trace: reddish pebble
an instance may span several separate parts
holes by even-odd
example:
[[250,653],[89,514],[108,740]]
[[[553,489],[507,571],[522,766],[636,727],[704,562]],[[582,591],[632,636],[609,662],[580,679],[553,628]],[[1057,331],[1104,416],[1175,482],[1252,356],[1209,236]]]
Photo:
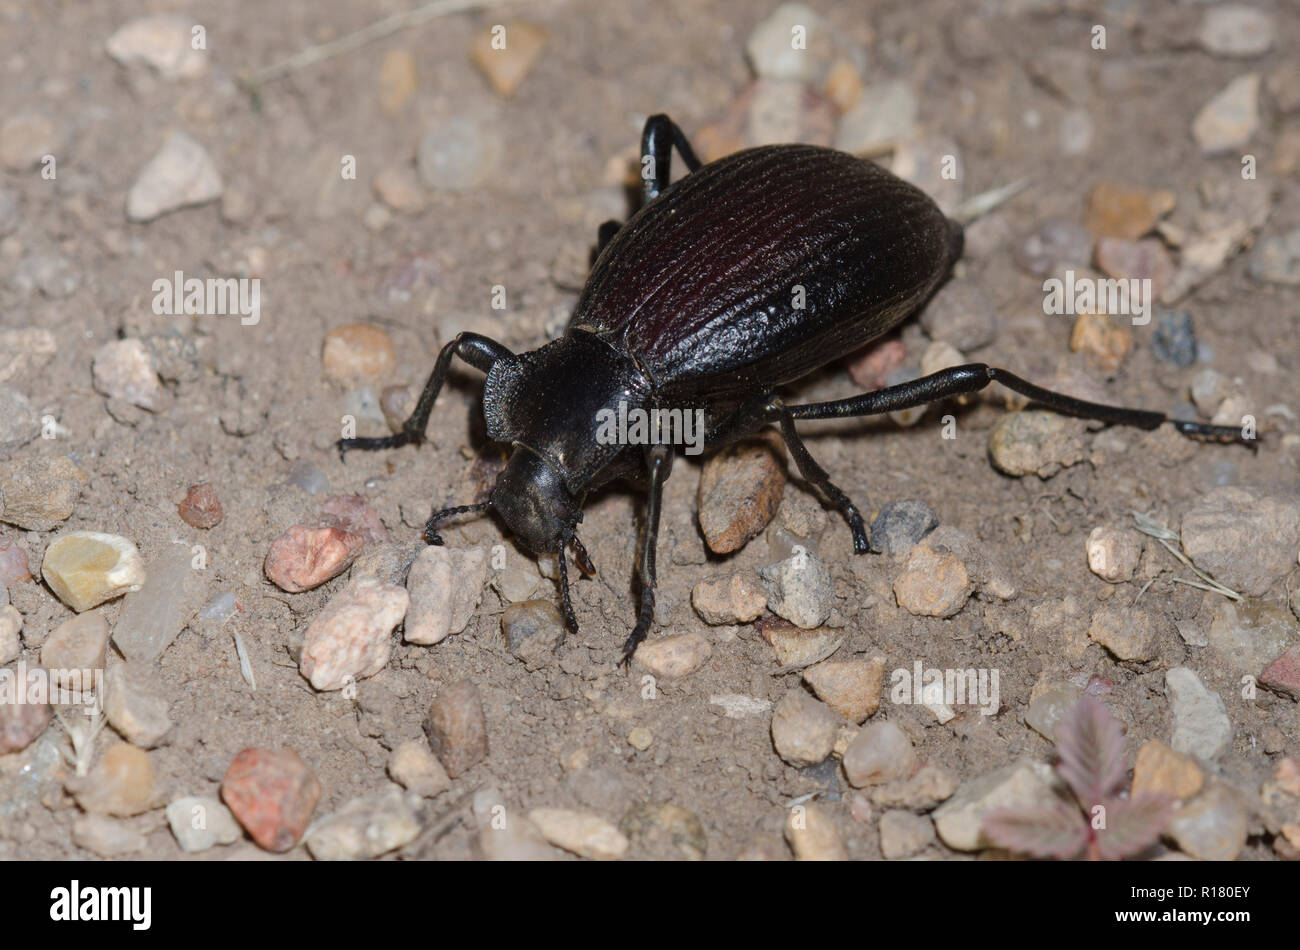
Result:
[[178,514],[184,522],[195,528],[206,529],[214,527],[222,520],[223,510],[215,490],[211,485],[204,483],[191,486],[182,502],[178,506]]
[[15,690],[21,695],[26,685],[12,677],[7,677],[6,681],[0,682],[0,755],[11,753],[25,748],[45,730],[51,719],[51,707],[45,703],[16,702]]
[[883,387],[889,374],[903,365],[906,357],[906,347],[898,340],[887,340],[871,346],[849,364],[848,371],[855,383],[867,390],[875,390]]
[[260,847],[275,852],[284,852],[293,847],[303,835],[321,794],[320,783],[312,771],[296,752],[289,750],[271,750],[253,747],[241,751],[227,769],[221,785],[222,798],[236,818]]
[[11,539],[0,538],[0,583],[7,586],[15,583],[31,581],[31,577],[26,550]]
[[322,504],[320,518],[322,525],[334,527],[362,536],[367,544],[388,541],[389,534],[378,514],[364,499],[356,495],[341,495],[330,497]]
[[469,680],[462,679],[445,688],[433,701],[423,726],[431,748],[451,778],[459,777],[488,755],[487,725],[478,688]]
[[288,592],[299,592],[313,588],[333,578],[348,568],[365,545],[365,540],[361,535],[333,526],[310,528],[295,524],[272,542],[264,563],[265,573],[277,586]]
[[1261,675],[1260,683],[1269,688],[1283,693],[1294,699],[1300,699],[1300,645],[1296,645],[1270,664]]

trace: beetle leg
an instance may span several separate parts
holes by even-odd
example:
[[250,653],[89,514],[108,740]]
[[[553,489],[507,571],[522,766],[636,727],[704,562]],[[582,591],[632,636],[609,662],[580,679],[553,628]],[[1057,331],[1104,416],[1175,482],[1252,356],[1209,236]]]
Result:
[[855,553],[862,554],[869,550],[868,538],[864,522],[858,509],[844,492],[831,482],[829,475],[813,458],[795,430],[794,419],[790,409],[784,406],[779,397],[773,397],[768,404],[778,414],[778,421],[783,439],[803,477],[817,488],[840,510],[850,527],[853,537]]
[[471,366],[486,372],[499,360],[513,358],[514,354],[501,344],[478,334],[463,332],[443,347],[412,414],[403,424],[401,432],[385,437],[340,439],[338,445],[341,460],[348,449],[377,450],[422,443],[431,410],[448,374],[453,356],[458,356]]
[[671,447],[664,445],[654,445],[646,454],[649,486],[646,507],[645,533],[639,560],[639,573],[641,588],[640,608],[637,623],[624,645],[621,663],[627,665],[641,642],[646,638],[654,615],[656,575],[656,551],[662,499],[663,485],[671,470],[672,454]]
[[1150,430],[1168,422],[1186,436],[1221,441],[1232,441],[1254,446],[1254,440],[1246,436],[1241,428],[1173,419],[1160,412],[1093,403],[1042,388],[1007,371],[980,363],[973,363],[950,368],[910,382],[836,401],[788,407],[788,411],[794,419],[823,419],[870,415],[916,407],[954,396],[977,392],[994,381],[1046,407],[1063,414]]
[[650,202],[670,183],[671,151],[674,146],[692,173],[702,166],[681,129],[666,114],[656,114],[648,118],[643,130],[641,148],[643,191],[643,204]]
[[566,628],[571,633],[577,633],[578,625],[571,601],[567,569],[567,560],[563,544],[557,556],[560,583]]
[[622,227],[622,222],[614,219],[610,219],[601,224],[598,230],[597,246],[596,253],[598,255],[614,237]]

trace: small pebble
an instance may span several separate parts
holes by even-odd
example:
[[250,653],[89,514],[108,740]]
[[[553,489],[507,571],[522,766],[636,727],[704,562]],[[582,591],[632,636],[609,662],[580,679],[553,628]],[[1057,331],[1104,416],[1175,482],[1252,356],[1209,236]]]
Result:
[[1282,235],[1271,237],[1261,240],[1250,257],[1248,271],[1251,277],[1257,281],[1287,285],[1300,285],[1300,228]]
[[1216,606],[1205,641],[1230,671],[1238,676],[1256,675],[1295,643],[1298,635],[1293,619],[1285,609],[1263,601],[1251,599],[1241,603],[1222,599]]
[[6,665],[19,657],[23,651],[19,636],[23,621],[22,614],[10,604],[4,603],[0,608],[0,666]]
[[702,824],[695,814],[679,806],[669,803],[649,802],[633,806],[624,816],[620,823],[620,830],[648,859],[655,860],[682,857],[694,861],[703,860],[707,853],[707,837]]
[[1083,689],[1069,682],[1052,684],[1040,693],[1034,696],[1025,715],[1025,723],[1049,741],[1056,742],[1056,726],[1078,703],[1084,696]]
[[[12,702],[0,702],[0,756],[24,749],[43,733],[52,718],[51,707],[46,703]],[[6,690],[16,687],[10,680],[10,685],[6,685]]]
[[539,59],[547,41],[547,33],[540,27],[524,21],[511,21],[489,30],[478,30],[470,48],[470,60],[487,79],[496,93],[504,97],[512,96]]
[[820,699],[845,718],[855,723],[862,723],[879,709],[885,662],[884,657],[877,655],[869,661],[824,661],[804,670],[803,678]]
[[375,509],[358,495],[339,495],[328,498],[322,503],[319,516],[321,526],[335,527],[362,537],[367,545],[380,544],[388,541],[389,533]]
[[850,784],[858,788],[871,785],[880,785],[910,778],[919,764],[910,739],[897,725],[889,721],[876,721],[864,727],[850,745],[843,758],[844,772]]
[[952,796],[958,787],[957,775],[944,766],[926,763],[910,778],[873,787],[870,793],[871,803],[883,808],[904,808],[918,812],[928,811]]
[[877,155],[913,138],[915,134],[918,106],[915,95],[907,83],[900,81],[890,81],[865,88],[855,106],[841,118],[834,144],[836,149],[860,156]]
[[443,688],[432,703],[423,725],[430,747],[452,779],[456,779],[487,757],[488,751],[488,738],[487,725],[479,691],[471,680],[461,679]]
[[71,515],[83,488],[89,480],[73,460],[64,455],[21,456],[11,461],[0,461],[0,520],[32,532],[48,532]]
[[264,569],[267,577],[283,590],[294,593],[314,588],[339,575],[351,565],[365,544],[364,537],[336,527],[311,528],[301,525],[293,525],[273,541],[265,558]]
[[5,120],[0,126],[0,165],[13,172],[23,172],[41,163],[45,155],[52,154],[58,158],[63,138],[54,123],[47,116],[36,113],[21,113]]
[[501,627],[511,653],[523,662],[530,669],[539,669],[554,658],[554,651],[564,639],[565,633],[564,621],[555,605],[549,600],[532,600],[510,605],[502,612]]
[[421,142],[418,150],[417,165],[420,177],[426,186],[434,190],[467,191],[492,178],[501,159],[504,147],[499,130],[490,121],[470,116],[452,116],[437,121]]
[[1176,811],[1166,833],[1183,852],[1199,860],[1224,862],[1235,860],[1244,849],[1249,831],[1250,819],[1238,795],[1220,783],[1215,784]]
[[609,822],[595,815],[559,808],[537,808],[528,813],[528,818],[551,844],[582,857],[594,860],[615,860],[624,856],[630,845],[628,838]]
[[937,551],[923,541],[913,547],[901,572],[894,581],[893,588],[896,600],[900,607],[916,616],[951,617],[960,612],[973,590],[970,574],[962,559],[950,551]]
[[1160,740],[1149,740],[1139,749],[1133,772],[1131,798],[1149,794],[1164,794],[1176,799],[1186,800],[1197,794],[1202,788],[1205,778],[1195,760],[1174,750]]
[[935,810],[933,820],[940,839],[949,847],[958,851],[968,852],[986,849],[992,845],[984,832],[984,816],[992,811],[1008,808],[1027,810],[1052,804],[1058,799],[1051,785],[1053,775],[1049,766],[1026,759],[1021,759],[963,784],[953,796]]
[[1056,218],[1047,218],[1031,233],[1015,251],[1018,264],[1031,275],[1045,277],[1063,268],[1079,268],[1089,266],[1093,258],[1093,238],[1089,229],[1071,220]]
[[141,63],[153,68],[164,80],[191,79],[202,75],[208,69],[208,57],[206,51],[192,48],[193,21],[187,16],[179,14],[154,14],[133,19],[119,28],[110,36],[105,45],[106,50],[112,58],[122,65]]
[[[1197,360],[1197,342],[1190,314],[1185,311],[1158,311],[1156,318],[1156,326],[1151,345],[1152,352],[1156,359],[1164,363],[1182,368],[1191,367]],[[1296,279],[1300,283],[1300,272]]]
[[797,627],[786,620],[762,625],[761,632],[765,640],[772,646],[777,659],[783,668],[802,668],[824,659],[832,652],[840,640],[834,631],[822,629],[807,630]]
[[387,792],[372,796],[352,799],[336,812],[314,824],[306,837],[305,844],[315,860],[361,860],[372,859],[408,844],[418,836],[422,828],[420,820],[402,792],[394,787]]
[[1087,540],[1087,559],[1090,570],[1099,577],[1111,583],[1125,582],[1132,578],[1138,566],[1142,551],[1142,540],[1135,531],[1108,526],[1098,526],[1091,531]]
[[1174,721],[1174,730],[1170,745],[1175,751],[1195,756],[1210,762],[1229,747],[1233,733],[1232,723],[1226,713],[1224,702],[1218,694],[1205,687],[1195,672],[1187,667],[1178,667],[1167,671],[1165,678],[1166,692],[1170,699]]
[[1072,351],[1084,353],[1090,365],[1107,375],[1115,374],[1132,348],[1133,331],[1114,317],[1096,313],[1083,313],[1078,316],[1073,327],[1069,344]]
[[196,568],[190,548],[182,544],[169,544],[156,554],[149,563],[146,573],[147,578],[139,591],[127,594],[113,632],[113,642],[127,660],[155,661],[179,635],[207,598],[210,579],[210,571]]
[[698,488],[698,505],[700,526],[710,550],[720,554],[736,551],[763,531],[777,512],[783,496],[786,478],[781,463],[783,452],[774,438],[756,438],[740,442],[711,457],[704,465]]
[[73,824],[72,837],[74,845],[107,859],[117,858],[142,851],[146,845],[146,838],[137,831],[120,821],[99,815],[81,815]]
[[1258,104],[1261,79],[1259,73],[1249,73],[1235,78],[1197,113],[1192,125],[1193,136],[1204,155],[1215,155],[1233,152],[1244,147],[1256,133],[1259,125],[1259,111]]
[[[1087,230],[1099,238],[1107,237],[1135,241],[1151,232],[1159,220],[1174,208],[1177,198],[1173,191],[1136,189],[1103,181],[1095,186],[1089,193],[1086,217]],[[1087,264],[1086,260],[1077,263]]]
[[630,730],[627,741],[631,746],[639,751],[646,751],[653,743],[654,736],[650,730],[644,727],[638,726]]
[[[817,85],[827,80],[834,36],[827,24],[818,13],[801,3],[783,3],[774,9],[766,18],[756,25],[746,41],[746,54],[754,73],[760,77],[791,80]],[[797,34],[803,41],[798,47],[793,40]]]
[[886,503],[870,526],[870,546],[873,551],[893,556],[906,554],[928,534],[938,526],[938,518],[925,502],[917,498]]
[[145,570],[136,546],[121,536],[89,531],[76,531],[59,537],[46,548],[42,565],[42,576],[59,599],[79,613],[126,593],[141,590],[146,580]]
[[190,526],[201,529],[209,529],[219,524],[223,516],[223,511],[215,489],[208,482],[190,486],[185,497],[178,506],[179,517]]
[[76,672],[104,669],[108,638],[108,625],[100,610],[81,614],[63,622],[51,632],[42,645],[40,656],[42,665],[55,673],[56,681],[62,683],[63,679],[57,671]]
[[78,803],[86,811],[94,814],[128,817],[148,810],[154,806],[155,771],[150,759],[144,751],[126,743],[119,743],[109,747],[87,777],[69,779],[68,784]]
[[709,704],[720,708],[726,718],[737,719],[742,719],[765,715],[771,712],[773,705],[770,701],[741,694],[720,694],[709,696]]
[[974,280],[955,280],[947,283],[926,306],[921,315],[921,324],[931,339],[949,343],[961,352],[968,352],[991,344],[997,338],[997,318],[993,303]]
[[1300,540],[1300,497],[1293,495],[1266,496],[1249,489],[1230,486],[1215,488],[1204,494],[1182,518],[1181,533],[1183,550],[1196,566],[1235,591],[1262,597],[1294,568]]
[[11,455],[37,438],[41,433],[41,421],[30,401],[21,393],[9,386],[0,385],[0,457]]
[[767,606],[767,595],[758,577],[751,572],[743,571],[724,576],[710,578],[697,583],[692,592],[692,605],[701,618],[710,625],[742,624],[751,622],[761,616]]
[[298,487],[311,494],[322,494],[329,491],[329,482],[327,476],[317,467],[308,461],[301,459],[294,462],[290,469],[286,479],[286,483]]
[[1087,454],[1084,438],[1087,423],[1044,410],[1023,410],[1005,415],[992,429],[989,439],[989,455],[994,466],[1005,474],[1016,476],[1035,474],[1044,479],[1051,477],[1064,468],[1085,460]]
[[1213,55],[1232,58],[1251,58],[1262,54],[1271,49],[1277,29],[1272,14],[1244,5],[1226,4],[1207,9],[1203,17],[1198,37],[1203,50]]
[[935,835],[933,824],[928,817],[901,810],[894,810],[882,813],[879,823],[880,846],[883,857],[888,860],[901,860],[912,856],[922,851],[934,841]]
[[488,553],[486,548],[451,548],[431,545],[423,548],[412,563],[406,584],[411,599],[403,637],[407,643],[432,644],[440,642],[448,636],[464,631],[481,601],[487,577]]
[[426,743],[410,739],[394,748],[388,760],[387,770],[390,777],[409,791],[426,798],[433,798],[450,788],[451,781],[442,765],[429,749]]
[[153,666],[147,662],[118,663],[108,670],[105,685],[104,709],[109,724],[131,744],[146,749],[154,748],[171,729],[172,723],[168,714],[169,708]]
[[166,810],[166,817],[173,834],[182,850],[188,853],[199,853],[220,845],[232,844],[242,839],[243,831],[231,811],[219,799],[208,797],[183,797],[171,801]]
[[856,358],[848,365],[848,372],[853,381],[866,390],[874,390],[884,387],[890,374],[902,366],[907,356],[907,347],[896,338],[871,344]]
[[797,861],[848,861],[848,853],[836,827],[834,819],[825,807],[814,804],[804,804],[791,809],[785,824],[785,835],[795,855]]
[[380,63],[378,75],[378,100],[381,112],[387,116],[394,116],[401,112],[418,88],[418,79],[415,56],[410,49],[393,49],[386,53]]
[[409,596],[404,588],[369,578],[361,578],[335,594],[310,623],[303,638],[300,667],[302,675],[309,680],[315,689],[323,691],[343,688],[359,679],[375,675],[387,665],[392,649],[392,632],[405,616],[409,603]]
[[372,187],[377,197],[387,206],[397,212],[407,214],[418,214],[428,206],[428,197],[418,176],[413,168],[403,165],[388,167],[377,173],[372,182]]
[[1103,237],[1098,240],[1095,253],[1097,267],[1107,276],[1121,280],[1150,280],[1150,295],[1132,303],[1149,305],[1153,299],[1158,299],[1174,278],[1175,266],[1172,256],[1159,239],[1151,238],[1132,240],[1110,237]]
[[777,615],[804,629],[815,629],[827,621],[834,606],[834,591],[829,571],[824,562],[813,553],[802,551],[785,560],[761,569],[759,575],[767,596],[768,607]]
[[794,688],[785,693],[777,702],[773,711],[771,730],[773,744],[780,757],[791,765],[801,768],[818,764],[830,755],[834,744],[839,723],[836,715],[830,707],[819,701],[800,688]]
[[287,852],[301,839],[321,794],[321,785],[311,768],[291,749],[273,750],[250,746],[236,755],[224,775],[221,786],[222,799],[238,821],[260,847],[273,852]]
[[220,174],[208,153],[201,145],[184,133],[172,131],[158,152],[142,169],[128,193],[126,211],[129,219],[138,222],[146,222],[181,208],[203,204],[219,199],[224,186]]
[[1260,677],[1261,685],[1295,699],[1300,700],[1300,645],[1296,645],[1269,664]]
[[1089,638],[1102,645],[1120,660],[1145,661],[1154,659],[1159,653],[1159,629],[1156,618],[1145,610],[1125,606],[1103,606],[1093,614],[1089,630]]
[[707,639],[697,633],[675,635],[653,640],[646,640],[635,650],[634,659],[650,670],[654,675],[667,679],[676,679],[684,677],[700,669],[712,654],[712,648]]
[[391,336],[381,328],[367,324],[354,323],[334,328],[326,334],[322,348],[322,366],[326,377],[345,386],[386,381],[396,369],[396,355]]
[[132,338],[107,342],[96,351],[92,365],[93,382],[97,391],[113,399],[119,399],[152,412],[158,412],[167,404],[167,395],[160,381],[153,356],[141,340]]

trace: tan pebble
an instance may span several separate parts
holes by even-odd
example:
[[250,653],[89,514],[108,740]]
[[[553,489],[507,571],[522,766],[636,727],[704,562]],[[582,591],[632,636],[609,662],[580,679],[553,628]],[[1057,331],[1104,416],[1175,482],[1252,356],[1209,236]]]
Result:
[[628,838],[611,824],[598,816],[560,808],[539,808],[531,811],[527,816],[551,844],[583,857],[596,860],[611,860],[623,857],[629,846]]
[[139,553],[134,544],[122,536],[88,531],[77,531],[58,537],[46,550],[42,565],[42,575],[56,595],[66,604],[79,613],[126,593],[139,590],[146,580],[145,570]]

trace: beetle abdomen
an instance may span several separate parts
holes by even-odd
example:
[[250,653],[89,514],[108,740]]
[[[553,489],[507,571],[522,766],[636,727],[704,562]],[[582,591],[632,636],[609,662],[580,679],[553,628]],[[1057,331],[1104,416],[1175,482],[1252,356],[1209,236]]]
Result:
[[805,145],[752,148],[716,161],[678,181],[631,218],[598,258],[570,323],[610,340],[636,355],[660,393],[670,397],[764,389],[796,379],[881,334],[913,313],[945,278],[961,248],[960,231],[923,192],[872,163],[833,150]]

